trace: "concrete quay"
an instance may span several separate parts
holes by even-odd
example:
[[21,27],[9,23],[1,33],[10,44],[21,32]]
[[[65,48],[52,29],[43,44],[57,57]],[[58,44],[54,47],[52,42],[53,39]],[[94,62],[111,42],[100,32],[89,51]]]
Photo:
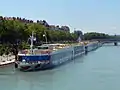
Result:
[[0,66],[2,66],[14,63],[15,61],[15,56],[14,55],[10,55],[6,56],[8,55],[2,55],[4,56],[0,56]]

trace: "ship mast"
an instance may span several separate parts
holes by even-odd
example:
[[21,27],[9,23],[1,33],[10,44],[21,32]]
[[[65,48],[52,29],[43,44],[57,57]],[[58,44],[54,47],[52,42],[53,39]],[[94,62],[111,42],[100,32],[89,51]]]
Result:
[[30,39],[31,39],[31,46],[30,44],[31,50],[31,54],[33,54],[33,37],[34,39],[33,34],[34,32],[32,30],[32,35]]

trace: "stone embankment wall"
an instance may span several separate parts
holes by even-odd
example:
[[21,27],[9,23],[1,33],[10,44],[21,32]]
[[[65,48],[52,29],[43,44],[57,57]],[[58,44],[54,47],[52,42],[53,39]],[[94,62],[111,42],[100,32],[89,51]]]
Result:
[[10,64],[15,62],[15,56],[13,55],[2,55],[4,56],[0,56],[0,66]]

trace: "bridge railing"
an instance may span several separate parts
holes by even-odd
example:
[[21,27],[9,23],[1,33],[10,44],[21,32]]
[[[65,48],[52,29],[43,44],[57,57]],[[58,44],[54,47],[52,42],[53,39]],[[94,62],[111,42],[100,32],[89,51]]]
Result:
[[91,39],[93,40],[102,41],[100,42],[109,41],[120,41],[120,39]]

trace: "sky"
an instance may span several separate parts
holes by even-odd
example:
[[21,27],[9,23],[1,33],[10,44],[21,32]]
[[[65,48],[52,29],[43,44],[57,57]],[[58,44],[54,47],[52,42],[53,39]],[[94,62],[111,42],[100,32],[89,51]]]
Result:
[[0,15],[3,16],[7,16],[11,17],[12,16],[25,18],[35,20],[46,20],[49,24],[54,25],[58,25],[62,26],[63,25],[67,25],[70,27],[71,31],[71,32],[75,30],[81,30],[85,33],[86,32],[101,32],[109,34],[120,34],[120,0],[0,0]]

